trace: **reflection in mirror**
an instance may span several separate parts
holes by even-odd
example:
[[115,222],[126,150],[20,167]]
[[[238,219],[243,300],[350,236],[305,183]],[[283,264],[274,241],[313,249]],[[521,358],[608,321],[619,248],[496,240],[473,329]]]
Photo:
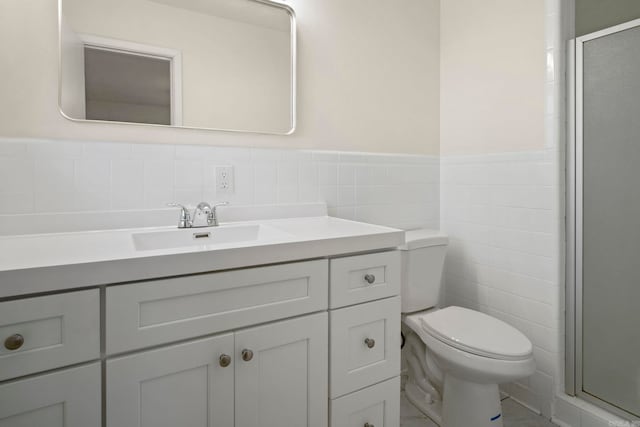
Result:
[[172,125],[179,123],[175,116],[177,107],[171,105],[171,61],[164,58],[148,56],[115,50],[109,50],[88,46],[84,46],[86,119]]
[[60,0],[60,108],[64,115],[75,120],[108,121],[283,134],[292,132],[295,124],[295,24],[292,11],[286,6],[262,0]]

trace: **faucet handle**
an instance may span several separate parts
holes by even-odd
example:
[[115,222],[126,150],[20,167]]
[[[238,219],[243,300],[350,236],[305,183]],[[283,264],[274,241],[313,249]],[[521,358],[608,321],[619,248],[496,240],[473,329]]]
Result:
[[168,208],[169,207],[177,207],[181,209],[179,220],[178,228],[187,228],[191,227],[191,219],[189,211],[185,206],[179,203],[171,202],[173,203],[167,203]]
[[214,203],[211,207],[210,221],[212,226],[218,226],[219,224],[217,214],[217,207],[230,205],[228,201],[224,201],[222,202]]

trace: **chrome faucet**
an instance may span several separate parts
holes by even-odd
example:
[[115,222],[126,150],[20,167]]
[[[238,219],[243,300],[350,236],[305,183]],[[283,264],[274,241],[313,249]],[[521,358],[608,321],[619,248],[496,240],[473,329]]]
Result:
[[199,202],[192,215],[184,205],[177,203],[168,203],[167,206],[180,208],[180,212],[178,228],[189,228],[214,227],[219,225],[217,214],[217,207],[229,205],[229,202],[223,202],[214,204],[213,206],[206,202]]

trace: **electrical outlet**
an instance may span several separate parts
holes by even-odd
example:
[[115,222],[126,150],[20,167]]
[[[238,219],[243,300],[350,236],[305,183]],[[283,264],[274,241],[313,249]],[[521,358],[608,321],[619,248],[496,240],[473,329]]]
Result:
[[233,166],[216,166],[215,170],[216,174],[216,194],[232,194],[234,191]]

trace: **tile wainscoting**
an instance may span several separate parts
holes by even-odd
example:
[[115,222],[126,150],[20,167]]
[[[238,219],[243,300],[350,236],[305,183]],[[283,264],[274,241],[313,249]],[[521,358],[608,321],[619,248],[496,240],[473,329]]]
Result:
[[[328,204],[330,215],[402,228],[439,227],[439,160],[436,156],[284,150],[178,145],[23,140],[1,139],[0,147],[0,221],[9,221],[12,215],[70,212],[122,211],[164,208],[167,202],[175,201],[186,204],[194,204],[200,201],[228,200],[235,205],[250,205],[322,201]],[[234,166],[235,192],[227,195],[216,194],[215,166]]]
[[541,151],[469,156],[443,157],[441,161],[441,227],[450,237],[450,245],[445,268],[445,304],[462,306],[479,310],[503,320],[521,330],[533,343],[537,369],[533,376],[504,387],[504,391],[522,403],[550,418],[555,386],[554,380],[559,373],[557,360],[561,351],[559,330],[560,318],[560,289],[558,269],[558,246],[559,214],[556,163],[557,153],[551,149]]

